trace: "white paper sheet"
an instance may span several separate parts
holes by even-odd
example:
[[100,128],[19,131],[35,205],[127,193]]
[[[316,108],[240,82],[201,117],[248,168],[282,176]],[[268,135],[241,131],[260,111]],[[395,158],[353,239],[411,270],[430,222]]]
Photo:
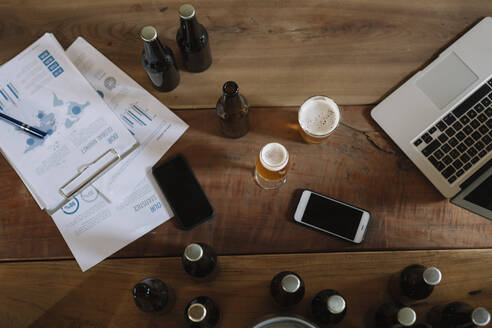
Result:
[[80,267],[83,272],[87,270],[122,248],[155,228],[169,219],[171,211],[168,207],[161,193],[156,190],[149,177],[144,177],[140,183],[133,187],[130,193],[118,200],[109,202],[92,186],[88,187],[58,211],[54,213],[52,217]]
[[4,122],[0,122],[0,146],[5,156],[28,187],[41,208],[51,210],[62,205],[66,200],[58,189],[73,178],[81,167],[92,162],[109,149],[113,149],[122,155],[130,151],[137,142],[131,134],[113,114],[91,86],[75,67],[62,50],[53,35],[48,33],[0,68],[0,111],[23,122],[49,133],[44,139],[33,137],[17,128]]
[[121,121],[138,140],[140,147],[94,183],[94,187],[110,200],[116,200],[120,198],[122,193],[131,191],[135,185],[141,180],[144,172],[148,172],[151,168],[187,129],[188,125],[103,55],[84,39],[80,37],[66,51],[67,55]]
[[113,111],[123,121],[129,110],[146,125],[140,124],[132,117],[133,126],[127,126],[139,143],[139,148],[113,168],[91,186],[79,194],[68,204],[52,215],[54,220],[82,270],[86,270],[166,221],[171,217],[172,212],[151,175],[150,169],[155,163],[184,132],[189,126],[180,119],[82,38],[78,38],[67,50],[68,55]]

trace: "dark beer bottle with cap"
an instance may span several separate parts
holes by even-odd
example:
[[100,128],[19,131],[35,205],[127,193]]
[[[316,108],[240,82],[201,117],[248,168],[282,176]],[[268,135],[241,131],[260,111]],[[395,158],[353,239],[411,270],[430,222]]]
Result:
[[212,299],[206,296],[199,296],[187,304],[184,314],[190,328],[212,328],[216,327],[219,321],[220,317],[220,313],[218,307]]
[[440,270],[435,267],[426,267],[422,265],[415,264],[406,267],[400,272],[392,277],[390,285],[390,292],[394,299],[406,305],[412,304],[413,302],[424,299],[430,296],[435,286],[439,284],[442,278]]
[[138,282],[132,289],[134,301],[138,308],[144,312],[166,312],[172,306],[173,300],[172,292],[163,281],[155,278],[148,278]]
[[438,306],[435,307],[430,310],[428,316],[428,321],[434,328],[447,328],[470,327],[470,328],[487,326],[491,320],[491,315],[489,311],[482,307],[475,307],[463,302],[453,302],[446,305]]
[[223,95],[218,99],[216,107],[216,112],[219,122],[221,131],[226,137],[237,138],[244,136],[250,130],[249,115],[249,106],[244,96],[239,93],[238,85],[233,81],[228,81],[223,86]]
[[184,251],[182,257],[182,262],[184,270],[193,277],[199,280],[206,279],[213,277],[212,273],[216,270],[218,260],[215,252],[210,246],[203,243],[192,243],[187,246]]
[[270,288],[271,294],[275,301],[282,306],[292,306],[300,302],[304,296],[305,290],[305,286],[303,281],[297,273],[289,271],[283,271],[274,276],[271,282]]
[[142,63],[153,85],[157,90],[166,92],[174,89],[178,86],[180,79],[178,68],[172,50],[168,47],[162,44],[158,38],[156,29],[152,26],[144,26],[140,33],[141,38],[144,42],[144,50],[142,54]]
[[207,69],[211,65],[212,61],[208,34],[205,28],[197,21],[195,9],[191,4],[182,4],[178,11],[180,18],[180,26],[177,32],[176,39],[179,46],[183,62],[185,69],[191,72],[201,72]]
[[414,327],[417,319],[416,312],[412,308],[404,306],[394,302],[388,302],[381,305],[377,310],[375,315],[376,327],[381,328]]
[[346,302],[343,296],[338,293],[336,290],[326,289],[319,292],[313,299],[311,304],[312,314],[316,321],[323,324],[336,324],[342,321],[346,313]]

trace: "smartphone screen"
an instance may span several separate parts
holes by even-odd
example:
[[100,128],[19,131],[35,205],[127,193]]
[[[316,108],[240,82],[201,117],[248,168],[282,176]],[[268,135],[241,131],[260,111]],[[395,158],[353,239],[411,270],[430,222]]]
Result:
[[153,168],[152,172],[180,224],[183,228],[188,229],[212,217],[214,213],[213,208],[184,156],[179,155]]
[[333,200],[321,196],[315,193],[311,193],[303,215],[301,221],[329,232],[333,233],[351,240],[354,240],[362,217],[363,211]]

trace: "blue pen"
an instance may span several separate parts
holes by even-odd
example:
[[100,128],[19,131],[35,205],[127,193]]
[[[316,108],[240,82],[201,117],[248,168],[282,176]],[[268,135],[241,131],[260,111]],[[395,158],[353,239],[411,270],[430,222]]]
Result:
[[0,113],[0,119],[1,119],[31,134],[32,135],[43,139],[47,134],[47,133],[36,128],[32,127],[13,118],[2,113]]

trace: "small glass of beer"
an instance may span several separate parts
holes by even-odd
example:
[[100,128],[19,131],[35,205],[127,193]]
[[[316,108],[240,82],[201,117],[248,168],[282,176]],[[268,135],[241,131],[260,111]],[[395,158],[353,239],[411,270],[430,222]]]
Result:
[[276,189],[281,187],[286,181],[289,165],[289,155],[286,148],[282,145],[278,143],[269,143],[261,149],[257,157],[255,165],[255,179],[259,186],[265,189]]
[[300,133],[303,139],[308,143],[319,144],[329,136],[336,128],[339,124],[340,118],[340,110],[333,100],[324,96],[313,96],[305,101],[301,106],[298,112],[298,120],[300,127]]

